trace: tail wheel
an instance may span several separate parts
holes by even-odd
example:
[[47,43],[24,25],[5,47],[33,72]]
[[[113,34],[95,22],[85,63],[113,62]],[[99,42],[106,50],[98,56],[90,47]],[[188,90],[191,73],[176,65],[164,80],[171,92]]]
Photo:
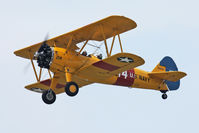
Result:
[[166,93],[163,93],[162,95],[162,99],[167,99],[167,97],[168,97]]
[[79,89],[78,85],[74,82],[68,82],[65,87],[65,91],[67,95],[72,96],[78,95],[77,94],[79,90]]
[[167,97],[168,97],[166,93],[168,90],[160,90],[160,91],[162,94],[162,99],[167,99]]
[[54,103],[56,99],[56,95],[53,90],[49,89],[49,90],[44,91],[42,95],[42,99],[44,103],[49,104],[50,104]]

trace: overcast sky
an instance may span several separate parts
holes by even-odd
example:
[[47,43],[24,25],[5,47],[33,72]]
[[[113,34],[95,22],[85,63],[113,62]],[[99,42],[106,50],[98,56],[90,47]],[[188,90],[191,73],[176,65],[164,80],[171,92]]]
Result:
[[[198,0],[102,0],[98,1],[90,0],[79,1],[75,0],[71,1],[61,0],[5,0],[1,0],[0,9],[0,38],[1,43],[0,62],[1,67],[0,71],[1,75],[0,114],[0,133],[37,133],[41,132],[56,133],[134,133],[161,133],[171,133],[175,132],[186,133],[198,133],[199,113],[199,102],[198,71],[199,65],[198,61],[199,39],[199,15]],[[113,86],[109,85],[94,84],[80,88],[79,94],[75,97],[69,97],[65,93],[58,95],[55,103],[49,106],[43,103],[41,99],[41,94],[32,92],[24,89],[25,85],[35,82],[34,74],[29,61],[18,57],[12,53],[16,50],[42,41],[47,33],[52,37],[65,33],[103,18],[112,15],[122,15],[132,19],[137,23],[138,27],[121,35],[124,51],[138,55],[145,59],[145,65],[138,67],[147,71],[151,71],[164,56],[171,56],[175,61],[180,71],[186,72],[188,76],[181,80],[181,85],[179,90],[168,93],[168,100],[161,100],[161,93],[157,91]],[[116,47],[115,51],[120,47]]]

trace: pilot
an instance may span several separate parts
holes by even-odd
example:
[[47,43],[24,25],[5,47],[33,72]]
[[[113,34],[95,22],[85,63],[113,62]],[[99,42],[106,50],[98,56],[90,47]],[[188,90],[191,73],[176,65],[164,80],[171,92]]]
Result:
[[98,59],[102,59],[102,54],[100,54],[98,55],[97,56]]
[[83,51],[82,54],[83,56],[87,56],[87,52],[85,51]]

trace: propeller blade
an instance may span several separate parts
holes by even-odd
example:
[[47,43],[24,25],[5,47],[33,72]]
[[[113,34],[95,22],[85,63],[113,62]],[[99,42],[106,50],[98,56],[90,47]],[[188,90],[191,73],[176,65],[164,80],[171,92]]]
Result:
[[31,63],[29,62],[24,66],[23,70],[24,74],[26,74],[31,66]]
[[37,52],[40,53],[42,51],[44,50],[42,49],[46,49],[44,48],[48,46],[47,41],[49,37],[49,34],[47,33],[41,46]]

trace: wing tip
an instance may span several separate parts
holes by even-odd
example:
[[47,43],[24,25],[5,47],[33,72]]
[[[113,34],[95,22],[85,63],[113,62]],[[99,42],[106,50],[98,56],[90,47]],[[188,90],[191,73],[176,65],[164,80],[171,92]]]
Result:
[[137,23],[133,20],[125,16],[121,15],[113,15],[109,16],[103,19],[112,18],[114,18],[125,19],[125,20],[130,22],[132,27],[130,28],[133,29],[137,27]]
[[140,66],[144,64],[145,64],[145,60],[141,57],[137,55],[129,53],[118,53],[112,56],[114,56],[121,57],[119,56],[124,56],[132,58],[135,62],[139,62],[139,65],[137,66]]

